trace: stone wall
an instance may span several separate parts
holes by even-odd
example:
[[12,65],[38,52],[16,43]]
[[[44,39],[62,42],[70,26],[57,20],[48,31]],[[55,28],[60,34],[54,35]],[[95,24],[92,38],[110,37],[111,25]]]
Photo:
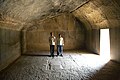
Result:
[[[86,45],[89,50],[95,52],[99,52],[99,43],[100,43],[98,39],[100,39],[95,35],[98,35],[93,33],[99,32],[97,30],[104,28],[110,28],[110,35],[111,39],[110,37],[111,45],[110,43],[111,49],[111,59],[117,61],[119,61],[120,63],[120,59],[119,55],[120,57],[119,48],[119,36],[120,32],[119,34],[120,20],[120,1],[118,0],[92,0],[90,1],[86,4],[82,6],[73,12],[72,12],[74,16],[75,16],[85,24],[87,28],[87,33],[89,33],[85,35],[87,35],[87,40]],[[92,30],[95,29],[95,32]],[[98,42],[93,42],[96,41]]]
[[86,40],[85,38],[86,43],[86,47],[88,51],[90,51],[94,53],[100,54],[100,29],[90,29],[92,30],[87,30],[86,35]]
[[[27,27],[27,31],[24,31],[24,40],[23,40],[26,45],[23,46],[26,46],[26,50],[23,52],[28,51],[34,51],[49,50],[49,43],[48,39],[50,35],[50,32],[54,32],[55,36],[58,37],[58,34],[61,33],[64,39],[65,43],[64,50],[78,49],[86,47],[85,46],[85,28],[75,17],[68,13],[64,13],[66,14],[63,14],[59,16],[49,19],[46,20],[41,22],[41,20],[39,23],[39,21],[33,25],[28,28]],[[25,47],[24,48],[25,50]]]
[[110,28],[110,49],[111,55],[111,59],[116,61],[119,62],[120,62],[120,28]]
[[[17,28],[14,26],[10,26],[5,24],[5,25],[0,23],[0,70],[4,69],[6,67],[20,56],[21,54],[20,39],[20,31],[15,29]],[[15,28],[12,28],[13,27]]]
[[[51,31],[55,33],[55,37],[56,36],[61,32],[65,40],[65,44],[64,49],[66,50],[71,49],[75,49],[84,48],[85,46],[91,51],[97,53],[99,53],[99,29],[104,28],[112,28],[110,29],[111,43],[111,58],[114,60],[119,61],[120,58],[118,57],[119,55],[119,29],[116,27],[120,27],[120,1],[118,0],[43,0],[18,0],[20,1],[14,0],[1,0],[0,3],[0,23],[4,21],[7,25],[1,25],[0,28],[0,62],[2,64],[4,60],[5,65],[7,61],[11,61],[13,58],[10,57],[13,55],[17,55],[17,53],[20,53],[20,41],[22,42],[22,49],[23,53],[27,51],[50,50],[49,49],[48,40],[49,34]],[[18,27],[13,26],[9,26],[9,25],[8,22],[16,24],[17,23],[25,25],[22,34],[22,39],[20,40],[20,29],[18,29]],[[70,13],[68,14],[62,14],[66,12]],[[85,26],[85,27],[80,23],[82,22]],[[75,17],[72,16],[74,15]]]

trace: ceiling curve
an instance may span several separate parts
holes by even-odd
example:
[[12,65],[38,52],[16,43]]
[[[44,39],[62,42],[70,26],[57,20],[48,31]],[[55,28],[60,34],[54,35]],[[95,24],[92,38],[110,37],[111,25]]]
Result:
[[69,12],[72,14],[86,25],[88,29],[90,28],[94,29],[105,28],[119,27],[120,25],[120,1],[118,0],[0,0],[0,22],[6,22],[7,24],[7,21],[12,23],[16,22],[17,23],[24,23],[33,21],[38,19],[39,20],[45,19],[47,17],[53,17],[60,14],[60,13]]
[[117,1],[111,0],[91,0],[91,1],[81,7],[72,13],[80,20],[87,26],[88,26],[88,28],[96,29],[103,28],[108,28],[119,27],[120,25],[120,8],[119,3],[115,2]]
[[45,18],[49,16],[54,16],[60,13],[67,12],[69,12],[73,10],[89,0],[74,0],[76,1],[72,0],[0,0],[0,20],[17,21],[27,22],[30,21],[37,19],[41,19]]

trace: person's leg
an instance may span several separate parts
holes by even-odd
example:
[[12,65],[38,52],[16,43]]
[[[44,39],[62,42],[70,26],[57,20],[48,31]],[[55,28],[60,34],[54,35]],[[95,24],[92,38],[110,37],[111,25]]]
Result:
[[52,45],[50,45],[50,56],[52,56]]
[[59,56],[61,54],[60,45],[58,45],[58,50]]
[[54,58],[54,48],[55,46],[53,44],[53,53],[52,54]]
[[61,53],[63,56],[63,46],[61,46]]
[[57,57],[59,54],[59,45],[57,45]]
[[63,48],[60,44],[60,56],[64,56],[62,55],[63,49]]
[[55,57],[54,56],[54,45],[50,45],[52,46],[51,52],[51,56]]

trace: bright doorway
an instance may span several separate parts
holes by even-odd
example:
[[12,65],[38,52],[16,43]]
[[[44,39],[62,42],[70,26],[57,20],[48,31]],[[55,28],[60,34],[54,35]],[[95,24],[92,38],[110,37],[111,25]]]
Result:
[[100,29],[100,56],[105,59],[108,60],[110,60],[110,42],[109,29]]

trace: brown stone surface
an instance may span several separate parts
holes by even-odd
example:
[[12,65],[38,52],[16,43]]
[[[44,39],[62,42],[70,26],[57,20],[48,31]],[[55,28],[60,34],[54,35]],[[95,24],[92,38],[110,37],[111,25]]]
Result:
[[[22,40],[26,43],[26,48],[27,50],[25,51],[36,51],[45,50],[49,50],[49,41],[48,39],[50,35],[50,32],[53,32],[55,35],[57,39],[59,33],[61,33],[64,39],[65,44],[64,49],[64,50],[73,49],[77,49],[84,48],[85,46],[85,30],[84,25],[78,23],[78,22],[75,18],[75,17],[68,13],[67,13],[65,14],[64,14],[60,16],[54,18],[48,19],[44,21],[40,22],[38,21],[35,25],[31,26],[30,27],[26,29],[26,40]],[[23,36],[25,36],[24,34]]]
[[118,61],[119,63],[120,59],[120,28],[111,28],[110,31],[110,39],[111,47],[110,45],[111,57],[112,59]]
[[[89,44],[85,46],[93,52],[99,52],[99,40],[98,36],[99,31],[96,31],[102,28],[112,28],[110,32],[111,36],[111,46],[113,46],[111,50],[111,55],[113,60],[120,61],[119,55],[120,55],[119,51],[119,47],[118,45],[120,41],[119,38],[119,30],[115,29],[116,27],[120,27],[120,1],[118,0],[0,0],[0,51],[1,51],[0,55],[1,59],[5,58],[1,56],[6,56],[6,59],[11,56],[9,50],[10,51],[14,51],[11,54],[15,54],[18,50],[19,53],[21,47],[23,53],[27,51],[47,50],[49,47],[47,40],[49,36],[49,32],[53,31],[57,36],[60,31],[62,33],[64,38],[65,38],[65,44],[67,44],[63,47],[66,49],[71,49],[83,47],[84,44]],[[83,27],[87,28],[85,35],[84,32]],[[82,27],[81,26],[81,22],[85,26]],[[22,31],[24,33],[18,32],[22,30]],[[43,41],[47,44],[42,43]],[[77,41],[78,42],[80,43],[78,45]],[[94,31],[94,29],[98,29]],[[77,19],[77,21],[74,20]]]
[[43,0],[45,1],[41,0],[13,0],[15,1],[11,0],[10,1],[8,0],[1,0],[0,3],[0,14],[1,12],[0,17],[1,15],[0,19],[3,20],[8,20],[12,21],[21,22],[31,21],[35,19],[42,19],[47,17],[54,16],[60,13],[66,12],[66,11],[70,12],[71,11],[83,4],[89,0],[75,0],[77,1],[71,0]]
[[100,54],[100,29],[89,29],[91,30],[87,30],[86,34],[86,38],[85,40],[86,42],[85,41],[86,47],[89,51],[99,54]]
[[[85,27],[94,28],[105,28],[114,27],[118,27],[120,26],[119,22],[120,16],[120,11],[119,7],[120,3],[119,0],[107,0],[109,1],[103,0],[90,0],[92,1],[86,0],[75,0],[77,1],[71,0],[52,0],[43,0],[45,1],[38,0],[22,1],[24,0],[14,1],[4,0],[6,1],[0,1],[1,5],[0,10],[1,11],[0,16],[0,21],[5,22],[15,23],[28,24],[27,22],[31,22],[35,20],[40,20],[45,19],[59,15],[62,13],[67,12],[71,12],[81,21],[87,26]],[[114,23],[110,23],[114,21]]]
[[0,26],[0,70],[1,70],[7,66],[11,63],[21,55],[21,51],[20,36],[20,31],[13,29],[11,29],[8,25],[8,30],[7,27],[6,25],[1,25],[6,27],[7,28],[1,28]]
[[[120,26],[119,22],[120,16],[119,12],[120,14],[120,9],[119,9],[120,7],[117,5],[120,3],[117,3],[113,0],[106,0],[108,1],[104,0],[92,0],[90,1],[86,4],[81,7],[72,13],[77,17],[78,17],[79,21],[80,20],[87,25],[86,27],[88,26],[89,28],[87,29],[91,28],[93,29],[104,28],[114,27],[118,27]],[[89,27],[90,26],[92,27]]]

